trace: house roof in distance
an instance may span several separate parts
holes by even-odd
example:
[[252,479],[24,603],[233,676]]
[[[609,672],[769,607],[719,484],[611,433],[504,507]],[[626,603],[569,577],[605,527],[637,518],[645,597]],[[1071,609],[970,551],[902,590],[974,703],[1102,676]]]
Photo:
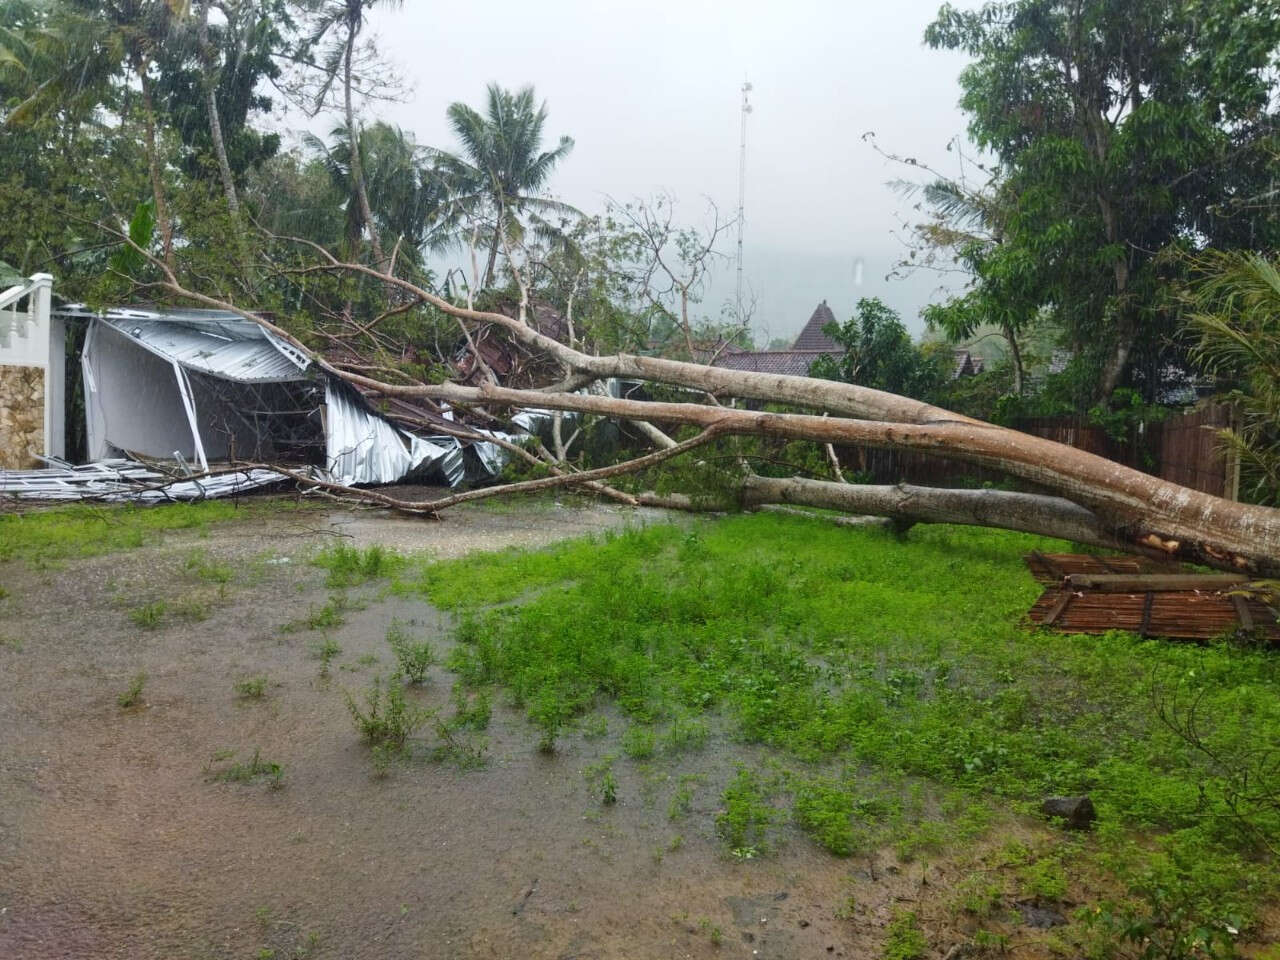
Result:
[[716,359],[714,365],[729,369],[766,373],[800,376],[808,376],[811,365],[820,356],[830,351],[822,350],[778,350],[728,353],[723,354]]
[[836,320],[834,314],[824,299],[816,308],[791,347],[793,351],[817,351],[839,356],[845,352],[842,346],[823,331],[824,326]]

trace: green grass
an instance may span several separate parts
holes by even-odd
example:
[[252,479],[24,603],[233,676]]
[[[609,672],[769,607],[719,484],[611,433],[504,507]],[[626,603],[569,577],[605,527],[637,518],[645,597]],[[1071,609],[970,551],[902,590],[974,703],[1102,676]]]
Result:
[[45,567],[69,558],[94,556],[141,547],[144,543],[155,542],[166,532],[178,530],[205,530],[210,524],[248,518],[266,511],[297,508],[293,504],[277,501],[261,501],[246,505],[220,500],[186,504],[169,504],[154,507],[77,505],[20,513],[0,514],[0,561],[22,560],[35,567]]
[[[219,769],[214,769],[211,763],[207,770],[209,779],[219,782],[248,784],[264,780],[272,790],[283,787],[283,767],[278,763],[262,760],[259,749],[255,748],[253,755],[247,763],[235,761]],[[220,754],[214,759],[226,759],[225,754]]]
[[233,688],[237,696],[242,699],[259,700],[265,697],[269,682],[267,675],[256,675],[242,678],[234,682]]
[[141,629],[150,630],[158,629],[162,622],[167,609],[166,601],[157,600],[142,604],[130,611],[129,616],[131,621]]
[[146,672],[140,672],[132,678],[129,685],[124,691],[117,695],[117,703],[123,709],[129,709],[139,704],[142,698],[142,694],[147,678]]
[[[953,849],[986,831],[997,814],[1034,811],[1044,795],[1090,793],[1100,813],[1100,850],[1141,835],[1151,839],[1140,860],[1175,844],[1199,845],[1201,858],[1242,879],[1238,901],[1257,897],[1277,876],[1266,848],[1280,846],[1280,773],[1262,751],[1280,739],[1280,661],[1273,653],[1225,642],[1197,645],[1145,640],[1126,633],[1069,637],[1027,629],[1023,617],[1039,591],[1020,558],[1029,549],[1064,550],[1060,542],[997,531],[939,526],[915,528],[903,539],[880,530],[839,528],[815,520],[760,514],[699,523],[691,528],[656,526],[533,552],[510,551],[405,567],[395,589],[420,592],[459,616],[458,643],[446,664],[470,687],[502,686],[538,731],[538,746],[550,750],[564,727],[610,703],[630,722],[622,750],[634,757],[695,748],[706,739],[709,720],[733,741],[764,745],[790,773],[776,790],[733,780],[720,806],[748,812],[725,826],[725,846],[748,852],[764,842],[765,805],[784,804],[797,826],[836,854],[888,839],[905,859]],[[1052,893],[1058,876],[1024,874],[1024,890]],[[1184,736],[1192,702],[1202,750]],[[1141,902],[1143,881],[1113,872]]]
[[313,558],[313,563],[329,571],[327,582],[330,587],[347,587],[359,585],[371,580],[388,578],[404,567],[406,562],[404,558],[376,544],[362,550],[340,542],[322,551]]

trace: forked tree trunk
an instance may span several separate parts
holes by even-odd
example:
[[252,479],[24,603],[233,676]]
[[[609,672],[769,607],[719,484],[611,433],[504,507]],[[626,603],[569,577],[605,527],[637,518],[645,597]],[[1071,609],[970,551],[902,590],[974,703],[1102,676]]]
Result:
[[[562,385],[544,390],[516,390],[493,385],[472,387],[450,384],[393,385],[336,368],[316,356],[317,366],[356,385],[390,397],[431,398],[462,406],[553,409],[660,424],[688,424],[724,433],[918,451],[1001,470],[1069,500],[1092,513],[1109,541],[1136,552],[1157,551],[1172,558],[1192,560],[1222,569],[1262,575],[1280,575],[1280,510],[1238,503],[1186,488],[1072,447],[968,418],[915,400],[859,386],[809,378],[736,371],[671,360],[626,355],[588,356],[542,335],[528,325],[504,315],[461,308],[413,284],[357,264],[341,264],[330,258],[333,268],[377,276],[460,319],[498,325],[517,340],[560,361],[568,378]],[[635,378],[690,388],[700,394],[768,400],[830,412],[831,416],[751,411],[704,403],[657,403],[570,392],[606,377]],[[246,316],[311,353],[283,329],[224,302],[182,288],[170,273],[168,285],[175,293]],[[1047,526],[1034,531],[1076,539],[1084,520],[1081,514],[1052,516],[1042,504],[1039,516]],[[1031,506],[1021,501],[1019,511],[991,514],[992,524],[1024,530]]]

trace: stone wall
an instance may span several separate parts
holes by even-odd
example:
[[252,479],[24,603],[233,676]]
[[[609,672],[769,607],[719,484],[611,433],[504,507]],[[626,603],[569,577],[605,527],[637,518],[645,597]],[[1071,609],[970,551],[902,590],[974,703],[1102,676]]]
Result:
[[44,453],[44,369],[32,366],[0,365],[0,469],[26,469],[42,465],[34,458]]

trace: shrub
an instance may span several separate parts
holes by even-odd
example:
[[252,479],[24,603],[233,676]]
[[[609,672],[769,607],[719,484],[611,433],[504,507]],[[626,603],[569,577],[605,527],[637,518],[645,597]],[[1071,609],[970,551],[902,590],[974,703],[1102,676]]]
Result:
[[921,960],[927,955],[928,943],[918,923],[915,913],[908,911],[897,911],[887,928],[887,935],[882,955],[885,960]]
[[357,728],[366,742],[373,746],[387,744],[397,748],[403,747],[406,741],[430,716],[429,712],[411,707],[406,703],[403,689],[399,683],[391,682],[384,685],[381,678],[375,677],[371,687],[366,691],[364,707],[348,691],[344,691],[344,697]]
[[739,859],[748,859],[767,849],[767,828],[780,816],[780,811],[773,807],[757,776],[745,768],[739,768],[738,773],[722,793],[722,807],[715,819],[717,836],[725,843],[732,855]]
[[428,670],[436,661],[430,642],[425,640],[415,642],[410,637],[404,625],[395,620],[388,631],[387,639],[396,657],[401,672],[411,683],[422,684],[427,678]]

